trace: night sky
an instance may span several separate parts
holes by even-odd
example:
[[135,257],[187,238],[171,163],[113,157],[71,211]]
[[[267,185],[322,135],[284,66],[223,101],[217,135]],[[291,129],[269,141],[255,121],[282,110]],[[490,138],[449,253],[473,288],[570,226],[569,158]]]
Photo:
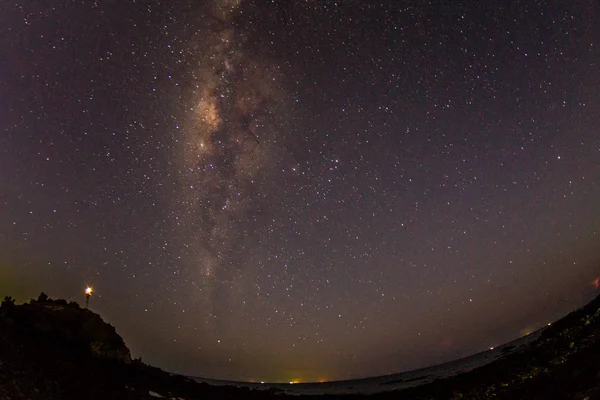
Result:
[[170,371],[222,379],[266,381],[315,381],[380,375],[425,366],[472,354],[529,333],[588,301],[597,293],[600,257],[600,4],[596,1],[347,1],[313,0],[43,1],[1,0],[0,5],[0,293],[25,301],[41,293],[84,303],[84,286],[95,287],[89,307],[115,326],[137,358]]

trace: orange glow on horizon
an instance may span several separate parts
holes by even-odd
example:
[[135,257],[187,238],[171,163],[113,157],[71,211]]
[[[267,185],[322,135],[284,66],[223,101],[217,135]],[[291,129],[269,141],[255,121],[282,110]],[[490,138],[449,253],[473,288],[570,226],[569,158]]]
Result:
[[598,277],[593,281],[593,285],[594,285],[596,289],[600,288],[600,277]]

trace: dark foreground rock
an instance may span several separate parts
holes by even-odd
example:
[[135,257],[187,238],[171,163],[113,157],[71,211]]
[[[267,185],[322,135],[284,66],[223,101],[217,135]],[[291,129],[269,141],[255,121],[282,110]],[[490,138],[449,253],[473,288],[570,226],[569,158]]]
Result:
[[[154,367],[146,365],[137,360],[131,360],[130,352],[114,327],[104,322],[98,314],[63,300],[52,300],[41,294],[39,300],[17,306],[8,297],[0,308],[0,400],[42,399],[47,400],[62,399],[156,399],[158,394],[171,398],[197,399],[217,397],[222,398],[251,398],[255,395],[247,389],[210,387],[206,384],[201,384],[183,376],[173,375]],[[261,398],[268,397],[271,393],[260,393]]]
[[[188,378],[171,374],[131,359],[129,351],[113,327],[103,321],[98,315],[75,304],[40,296],[39,300],[18,306],[7,298],[0,308],[0,400],[45,399],[156,399],[158,394],[172,399],[257,398],[287,397],[276,391],[254,391],[246,388],[216,387],[198,383]],[[414,388],[368,396],[375,399],[549,399],[600,400],[600,296],[588,305],[570,314],[544,331],[541,337],[523,350],[506,356],[497,361],[467,373]],[[362,396],[348,395],[344,399]],[[311,396],[331,398],[335,396]]]

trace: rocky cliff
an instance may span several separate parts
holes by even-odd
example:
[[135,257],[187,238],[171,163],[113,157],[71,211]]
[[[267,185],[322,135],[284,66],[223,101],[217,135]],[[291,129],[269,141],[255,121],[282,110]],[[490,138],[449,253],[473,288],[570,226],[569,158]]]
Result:
[[87,309],[80,308],[77,303],[68,303],[63,300],[52,300],[43,294],[37,299],[21,305],[15,305],[9,300],[5,301],[0,309],[1,315],[4,321],[32,334],[45,336],[47,339],[56,341],[63,345],[65,344],[72,348],[90,352],[94,356],[98,358],[117,360],[127,364],[131,363],[131,355],[122,338],[117,333],[114,327],[103,321],[99,315]]

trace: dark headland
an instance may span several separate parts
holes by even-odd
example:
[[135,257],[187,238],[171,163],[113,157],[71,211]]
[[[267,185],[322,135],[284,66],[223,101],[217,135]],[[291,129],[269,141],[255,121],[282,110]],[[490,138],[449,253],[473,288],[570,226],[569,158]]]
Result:
[[[52,300],[43,294],[37,299],[18,306],[10,297],[6,297],[0,308],[0,400],[47,399],[155,399],[160,397],[170,399],[249,398],[287,397],[279,390],[258,390],[229,386],[213,386],[181,376],[174,375],[132,359],[130,353],[123,340],[112,326],[104,322],[98,314],[63,300]],[[523,348],[482,367],[445,379],[441,379],[413,388],[370,395],[320,396],[301,396],[320,398],[346,398],[367,397],[375,399],[560,399],[587,400],[600,399],[600,295],[587,305],[571,313],[543,331],[540,337]]]

